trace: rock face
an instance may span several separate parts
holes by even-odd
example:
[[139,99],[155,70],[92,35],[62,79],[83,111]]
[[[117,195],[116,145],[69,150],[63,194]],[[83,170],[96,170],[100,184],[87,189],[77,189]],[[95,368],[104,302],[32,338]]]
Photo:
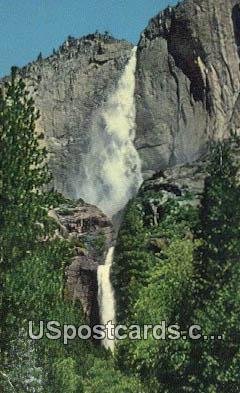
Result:
[[85,203],[78,202],[72,205],[63,205],[56,209],[50,213],[57,221],[59,225],[59,234],[70,241],[74,244],[75,255],[66,270],[66,275],[67,279],[66,286],[66,295],[74,301],[80,301],[84,312],[87,319],[91,325],[99,323],[99,318],[98,301],[97,297],[98,293],[97,272],[98,266],[104,263],[107,252],[113,241],[114,235],[112,224],[108,218],[96,207]]
[[84,160],[90,148],[91,128],[98,115],[98,111],[115,88],[124,70],[126,64],[131,55],[132,45],[123,40],[116,40],[107,35],[94,34],[78,39],[70,38],[53,55],[43,60],[39,59],[19,71],[35,101],[35,106],[39,109],[41,117],[37,125],[37,130],[45,135],[45,140],[50,156],[50,164],[54,177],[54,187],[67,197],[75,199],[79,197],[76,188],[80,176],[84,177]]
[[[185,0],[173,8],[168,8],[154,17],[141,35],[137,52],[136,87],[135,91],[136,113],[136,135],[135,144],[142,160],[142,171],[148,176],[161,169],[194,161],[205,151],[209,140],[223,137],[232,131],[240,131],[240,67],[240,0]],[[94,138],[93,124],[100,121],[99,112],[115,88],[131,55],[132,45],[125,41],[116,40],[107,35],[94,34],[79,39],[69,38],[53,55],[46,59],[41,59],[19,70],[34,98],[41,115],[37,126],[39,131],[43,131],[50,156],[50,164],[53,172],[55,188],[66,196],[72,198],[79,198],[79,182],[87,177],[87,169],[84,161],[89,153],[91,138]]]
[[185,0],[176,7],[166,9],[151,20],[146,30],[142,33],[138,48],[138,60],[136,82],[137,133],[136,144],[142,159],[144,172],[154,171],[181,163],[191,162],[204,152],[208,140],[221,138],[228,134],[230,130],[239,131],[240,87],[239,56],[240,40],[240,2],[235,0]]

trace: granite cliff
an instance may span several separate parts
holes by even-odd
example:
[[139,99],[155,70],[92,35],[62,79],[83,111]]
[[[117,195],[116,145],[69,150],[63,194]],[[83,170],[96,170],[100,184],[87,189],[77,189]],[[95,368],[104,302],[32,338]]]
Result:
[[240,100],[239,95],[240,83],[239,60],[240,30],[240,10],[239,1],[209,0],[186,0],[174,7],[170,7],[153,18],[142,34],[138,47],[138,62],[136,80],[137,137],[136,142],[143,164],[143,171],[153,171],[182,163],[190,162],[197,158],[205,151],[207,142],[211,139],[222,138],[228,134],[230,130],[239,131],[239,110]]

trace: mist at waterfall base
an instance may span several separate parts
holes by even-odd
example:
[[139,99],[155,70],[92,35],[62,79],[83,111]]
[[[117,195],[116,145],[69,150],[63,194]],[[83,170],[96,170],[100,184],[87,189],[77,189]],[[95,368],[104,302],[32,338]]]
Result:
[[81,183],[80,181],[77,191],[78,197],[100,208],[107,216],[111,217],[124,208],[129,200],[138,190],[142,182],[141,165],[140,159],[137,151],[134,145],[135,129],[135,117],[136,117],[134,96],[135,86],[136,52],[136,48],[133,48],[131,57],[115,90],[109,98],[103,108],[96,113],[91,129],[91,137],[90,150],[85,159],[84,172]]
[[[136,48],[134,48],[130,59],[125,68],[125,69],[116,89],[107,101],[105,105],[97,115],[91,130],[91,147],[85,161],[85,175],[79,189],[79,196],[87,202],[97,206],[107,215],[111,218],[123,209],[131,198],[138,190],[142,182],[141,163],[136,149],[134,145],[135,129],[135,119],[136,115],[134,95],[135,89]],[[102,325],[106,325],[110,320],[114,325],[115,321],[115,297],[110,277],[114,251],[114,247],[110,247],[106,257],[105,264],[98,267],[97,277],[98,281],[98,299],[100,314],[100,321]],[[114,350],[114,341],[106,337],[102,343],[106,349]]]

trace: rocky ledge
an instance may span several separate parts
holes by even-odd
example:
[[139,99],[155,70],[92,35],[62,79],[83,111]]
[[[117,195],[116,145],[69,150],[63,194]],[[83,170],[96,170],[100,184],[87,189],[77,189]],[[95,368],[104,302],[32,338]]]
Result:
[[99,322],[99,318],[98,301],[97,297],[98,293],[97,272],[98,266],[104,263],[107,252],[114,239],[114,230],[111,221],[95,206],[79,201],[75,203],[63,205],[50,212],[50,216],[54,218],[58,223],[58,231],[57,235],[65,238],[71,241],[74,246],[75,255],[66,269],[66,296],[74,301],[79,300],[81,304],[87,320],[91,326]]

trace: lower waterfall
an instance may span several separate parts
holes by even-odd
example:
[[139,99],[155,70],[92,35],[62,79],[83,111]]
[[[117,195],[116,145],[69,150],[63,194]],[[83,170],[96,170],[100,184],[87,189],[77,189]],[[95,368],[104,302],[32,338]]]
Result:
[[[114,325],[115,321],[115,308],[114,291],[111,282],[110,277],[112,262],[113,261],[114,247],[110,247],[106,256],[105,265],[99,266],[98,271],[98,298],[100,314],[100,323],[105,326],[110,320]],[[114,341],[107,338],[105,338],[102,342],[105,348],[110,349],[113,353],[114,347]]]

